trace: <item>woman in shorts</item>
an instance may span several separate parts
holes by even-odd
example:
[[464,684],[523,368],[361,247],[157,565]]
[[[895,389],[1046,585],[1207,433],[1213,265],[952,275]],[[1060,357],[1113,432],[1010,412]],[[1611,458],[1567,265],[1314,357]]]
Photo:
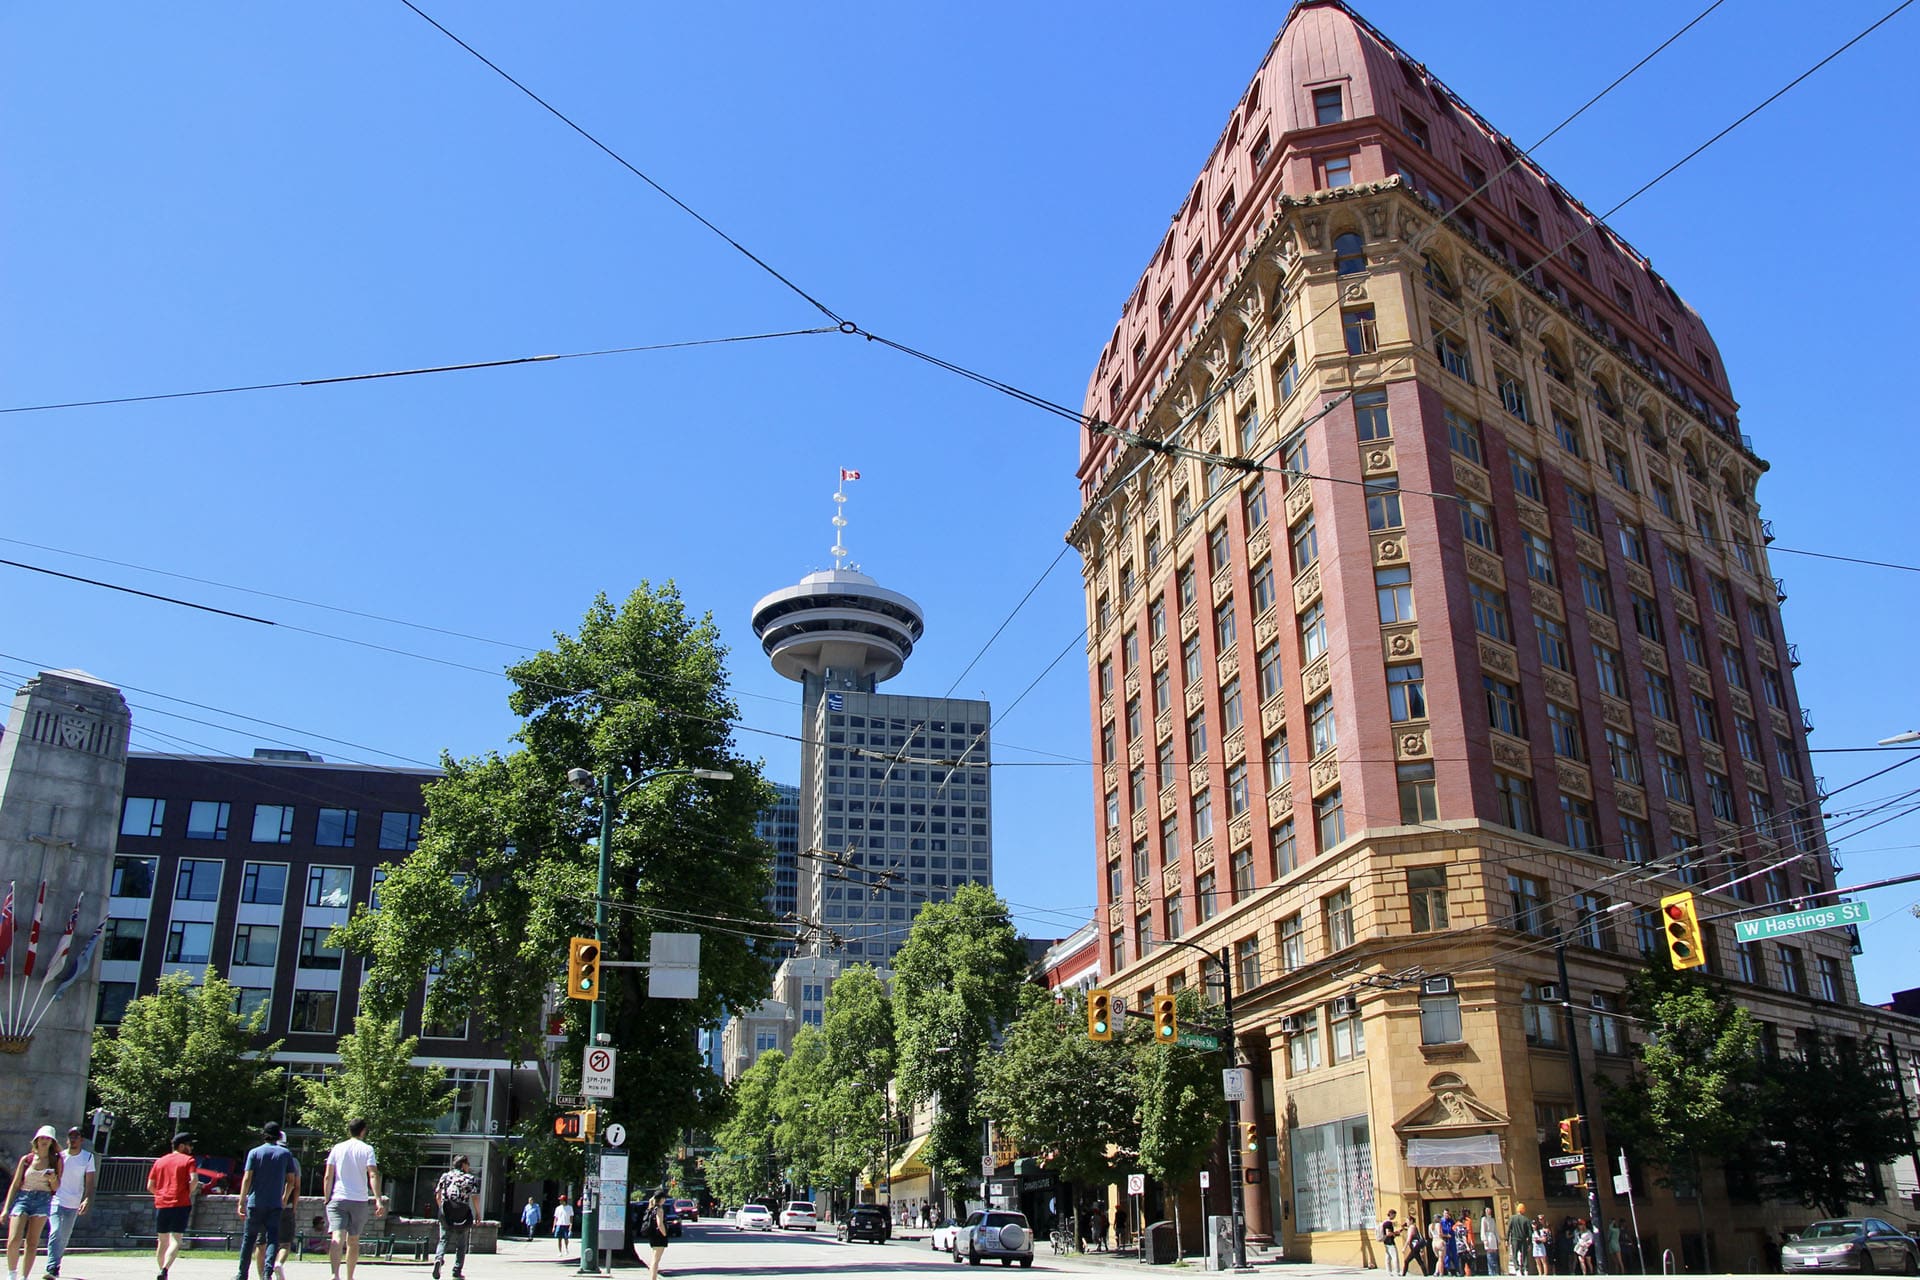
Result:
[[8,1227],[6,1253],[9,1279],[25,1280],[32,1268],[41,1236],[50,1216],[53,1195],[62,1178],[62,1162],[54,1129],[49,1125],[40,1128],[34,1136],[30,1151],[17,1162],[5,1199]]
[[648,1203],[642,1230],[642,1240],[650,1249],[649,1280],[658,1280],[660,1269],[668,1243],[668,1225],[666,1217],[666,1191],[662,1189],[655,1192]]

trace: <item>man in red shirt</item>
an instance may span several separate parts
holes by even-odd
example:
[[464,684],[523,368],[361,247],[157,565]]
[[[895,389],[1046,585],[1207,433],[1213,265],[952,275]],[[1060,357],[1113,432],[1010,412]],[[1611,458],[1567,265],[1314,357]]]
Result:
[[182,1132],[173,1136],[170,1154],[158,1158],[149,1171],[148,1183],[155,1205],[156,1261],[159,1273],[158,1280],[167,1280],[168,1270],[180,1251],[183,1236],[188,1229],[197,1181],[193,1151],[195,1140],[193,1134]]

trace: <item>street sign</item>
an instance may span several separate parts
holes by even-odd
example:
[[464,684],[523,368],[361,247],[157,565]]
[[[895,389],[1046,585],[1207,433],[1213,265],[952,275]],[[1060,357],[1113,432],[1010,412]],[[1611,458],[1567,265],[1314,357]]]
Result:
[[174,1101],[169,1103],[168,1115],[170,1119],[186,1119],[190,1117],[192,1104],[188,1101]]
[[1116,1036],[1120,1034],[1123,1029],[1127,1012],[1125,998],[1120,996],[1114,996],[1111,1002],[1111,1019],[1112,1029]]
[[606,1152],[600,1156],[598,1176],[603,1187],[610,1181],[626,1182],[631,1158],[625,1153]]
[[1199,1176],[1200,1182],[1200,1186],[1203,1191],[1209,1189],[1211,1184],[1210,1171],[1206,1170],[1201,1170]]
[[1220,1046],[1219,1040],[1216,1036],[1209,1034],[1189,1032],[1182,1032],[1178,1037],[1176,1043],[1182,1046],[1204,1050],[1217,1050]]
[[1231,1067],[1222,1070],[1223,1099],[1230,1102],[1247,1102],[1249,1089],[1249,1071],[1245,1068]]
[[1866,923],[1870,917],[1866,902],[1842,902],[1835,905],[1751,920],[1742,920],[1735,923],[1736,942],[1743,943],[1781,936]]
[[596,1228],[596,1249],[614,1251],[624,1247],[626,1208],[628,1197],[629,1156],[624,1153],[604,1153],[600,1156],[597,1183],[599,1210]]
[[657,932],[651,935],[649,957],[648,996],[655,999],[695,999],[698,995],[700,946],[701,934]]
[[615,1079],[616,1051],[610,1047],[600,1046],[589,1046],[584,1053],[581,1077],[582,1087],[581,1091],[586,1097],[610,1099],[615,1095]]
[[113,1127],[115,1120],[115,1114],[103,1107],[96,1109],[93,1113],[93,1124],[97,1131],[110,1131]]
[[993,1155],[983,1155],[981,1159],[981,1176],[984,1178],[989,1177],[995,1172],[996,1164]]
[[608,1146],[617,1148],[623,1146],[627,1135],[623,1124],[613,1123],[608,1126],[605,1132],[605,1141]]
[[1551,1157],[1549,1161],[1549,1167],[1564,1169],[1581,1167],[1585,1162],[1584,1154],[1572,1154]]
[[1615,1175],[1612,1180],[1614,1193],[1619,1196],[1627,1196],[1630,1192],[1630,1178],[1626,1175]]
[[1133,1173],[1128,1175],[1127,1184],[1127,1193],[1131,1196],[1137,1196],[1144,1195],[1145,1187],[1145,1174]]
[[1580,1169],[1566,1169],[1564,1176],[1566,1185],[1576,1187],[1582,1185],[1584,1175]]

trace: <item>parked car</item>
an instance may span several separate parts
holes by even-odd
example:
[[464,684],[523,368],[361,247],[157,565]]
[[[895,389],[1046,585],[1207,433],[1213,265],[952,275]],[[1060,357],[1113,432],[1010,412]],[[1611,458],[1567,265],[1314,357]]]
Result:
[[735,1226],[737,1230],[771,1230],[774,1225],[772,1214],[764,1205],[750,1203],[742,1206],[735,1214]]
[[[642,1198],[628,1202],[626,1216],[626,1234],[629,1245],[637,1251],[643,1248],[647,1214],[650,1207],[648,1199]],[[670,1238],[680,1237],[683,1230],[670,1202],[667,1207],[667,1233]]]
[[1032,1234],[1024,1215],[1018,1212],[998,1210],[976,1210],[967,1217],[956,1233],[952,1255],[956,1263],[964,1255],[971,1264],[977,1266],[985,1259],[994,1258],[1009,1267],[1016,1259],[1024,1267],[1031,1267],[1034,1259]]
[[1787,1273],[1850,1270],[1864,1274],[1876,1271],[1920,1275],[1920,1242],[1879,1218],[1819,1220],[1810,1224],[1782,1247],[1781,1268]]
[[814,1204],[807,1201],[792,1201],[787,1203],[780,1215],[780,1225],[782,1229],[817,1231],[818,1220]]
[[946,1216],[941,1218],[933,1228],[929,1238],[930,1248],[937,1252],[955,1253],[956,1247],[955,1243],[959,1225],[952,1217]]
[[679,1220],[684,1222],[697,1221],[699,1216],[697,1203],[693,1200],[682,1198],[674,1201],[673,1203],[676,1214]]
[[855,1205],[842,1219],[837,1229],[838,1239],[850,1242],[856,1238],[884,1244],[890,1239],[892,1222],[888,1212],[884,1207],[876,1205]]

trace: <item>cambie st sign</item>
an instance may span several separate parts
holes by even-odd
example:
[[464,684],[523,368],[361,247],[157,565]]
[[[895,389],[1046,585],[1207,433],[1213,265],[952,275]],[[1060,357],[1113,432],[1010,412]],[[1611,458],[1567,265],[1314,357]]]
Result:
[[1835,905],[1757,919],[1736,921],[1735,926],[1736,942],[1744,943],[1781,936],[1865,923],[1870,919],[1867,904],[1863,902],[1842,902]]

